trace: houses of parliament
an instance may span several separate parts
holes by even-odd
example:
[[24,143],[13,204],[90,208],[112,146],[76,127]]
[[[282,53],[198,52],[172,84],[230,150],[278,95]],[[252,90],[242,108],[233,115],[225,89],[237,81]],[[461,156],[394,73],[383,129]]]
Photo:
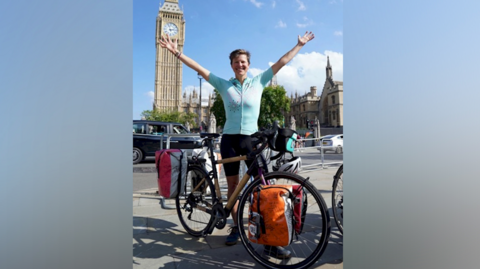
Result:
[[[185,26],[186,22],[182,11],[179,6],[178,0],[164,0],[164,4],[160,6],[156,21],[156,30],[155,35],[156,47],[154,101],[153,109],[163,111],[191,112],[201,116],[195,120],[199,125],[199,119],[206,123],[210,123],[210,109],[214,102],[213,95],[202,96],[203,104],[200,108],[200,94],[195,90],[190,94],[182,93],[182,76],[183,66],[182,62],[169,52],[161,48],[159,42],[161,38],[162,34],[167,34],[173,39],[178,39],[178,45],[177,49],[182,53],[185,40]],[[294,119],[296,128],[307,128],[310,123],[317,122],[322,126],[337,127],[343,126],[343,81],[334,81],[332,75],[332,67],[328,58],[326,69],[326,77],[321,94],[318,95],[316,86],[312,86],[309,92],[301,96],[297,93],[290,95],[291,103],[291,111],[284,114],[285,122],[285,126],[292,124],[291,120]],[[270,86],[277,87],[276,76],[270,81]]]

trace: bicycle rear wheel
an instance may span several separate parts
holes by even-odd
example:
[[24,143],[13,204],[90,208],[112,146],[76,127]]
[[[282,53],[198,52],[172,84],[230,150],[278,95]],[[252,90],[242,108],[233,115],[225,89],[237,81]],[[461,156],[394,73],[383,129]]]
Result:
[[282,259],[275,256],[270,247],[252,242],[248,239],[249,234],[248,227],[252,193],[256,187],[262,183],[260,178],[251,183],[240,198],[238,210],[238,224],[241,240],[247,251],[257,262],[268,268],[307,268],[316,262],[321,256],[327,247],[330,234],[330,219],[327,206],[323,198],[314,185],[301,176],[294,174],[282,172],[274,172],[264,175],[266,181],[268,182],[275,178],[275,185],[303,185],[303,191],[307,201],[306,212],[302,230],[294,235],[292,243],[282,248],[291,253],[289,259]]
[[341,165],[337,171],[337,172],[334,177],[334,181],[332,187],[332,209],[335,221],[336,224],[340,232],[343,234],[343,165]]
[[207,227],[213,220],[211,212],[212,206],[216,200],[214,185],[204,169],[199,166],[189,166],[187,170],[187,174],[185,187],[176,198],[176,207],[178,216],[182,225],[189,234],[197,237],[202,236]]

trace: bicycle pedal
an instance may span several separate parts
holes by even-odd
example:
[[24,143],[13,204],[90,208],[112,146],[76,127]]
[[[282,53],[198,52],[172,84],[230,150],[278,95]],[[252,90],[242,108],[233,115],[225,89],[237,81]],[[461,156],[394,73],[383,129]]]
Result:
[[217,223],[216,223],[215,227],[218,229],[222,229],[226,226],[227,222],[226,224],[226,219],[223,219],[221,220]]

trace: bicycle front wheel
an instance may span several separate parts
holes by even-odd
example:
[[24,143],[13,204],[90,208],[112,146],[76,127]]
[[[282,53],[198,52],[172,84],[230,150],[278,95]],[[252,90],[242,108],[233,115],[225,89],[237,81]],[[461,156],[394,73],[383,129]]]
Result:
[[337,171],[337,172],[334,177],[334,180],[332,188],[332,209],[335,221],[336,224],[340,232],[343,234],[343,165],[341,165]]
[[216,197],[214,185],[204,169],[199,166],[189,166],[187,170],[186,184],[179,194],[176,198],[176,207],[179,218],[182,225],[189,234],[197,237],[202,236],[209,224],[214,221],[211,212],[212,206],[216,201]]
[[293,240],[288,246],[284,246],[282,251],[275,247],[255,243],[254,240],[249,240],[249,221],[251,214],[250,208],[252,203],[253,191],[262,183],[262,179],[258,179],[251,183],[240,198],[238,210],[238,224],[241,240],[247,251],[257,262],[268,268],[307,268],[316,262],[321,256],[327,247],[330,234],[330,219],[327,206],[323,198],[313,184],[302,177],[298,175],[284,172],[273,172],[264,175],[266,182],[275,182],[275,185],[301,185],[296,187],[302,188],[304,198],[301,222],[303,227],[298,231],[296,224]]

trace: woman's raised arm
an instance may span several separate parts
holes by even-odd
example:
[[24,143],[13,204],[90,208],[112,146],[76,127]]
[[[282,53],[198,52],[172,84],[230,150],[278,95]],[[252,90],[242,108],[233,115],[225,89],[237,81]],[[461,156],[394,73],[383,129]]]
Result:
[[274,75],[296,55],[305,44],[314,38],[314,34],[311,32],[307,31],[302,38],[299,34],[298,39],[298,41],[295,47],[293,48],[279,59],[276,63],[272,65],[272,69]]
[[181,61],[186,65],[195,71],[199,74],[207,81],[209,81],[209,77],[210,71],[206,69],[199,64],[195,61],[182,53],[182,52],[178,51],[177,47],[178,43],[178,39],[175,39],[175,41],[172,41],[168,35],[162,35],[161,39],[159,41],[160,47],[165,48],[173,54]]

